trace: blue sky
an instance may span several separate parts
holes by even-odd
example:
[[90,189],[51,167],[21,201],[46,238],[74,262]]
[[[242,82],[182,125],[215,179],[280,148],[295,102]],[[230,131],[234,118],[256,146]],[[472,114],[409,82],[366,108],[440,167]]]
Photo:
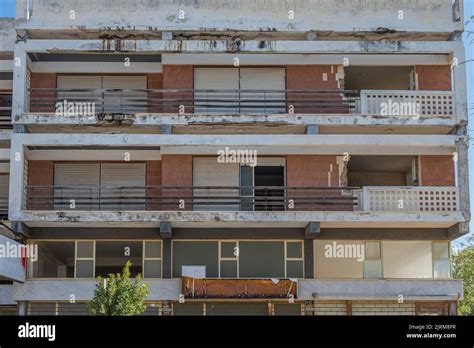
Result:
[[14,17],[15,15],[15,0],[0,0],[0,5],[1,3],[0,10],[0,17]]
[[[474,0],[465,0],[465,18],[466,24],[464,38],[466,49],[466,60],[474,60]],[[470,120],[474,115],[474,61],[467,63],[468,83],[468,91],[470,111]],[[14,17],[15,13],[15,0],[0,0],[0,17]],[[471,181],[470,185],[471,205],[474,206],[474,152],[471,148],[470,155],[470,173]],[[469,134],[474,138],[474,121],[469,126]],[[474,222],[471,222],[471,234],[474,234]],[[474,142],[471,142],[471,146],[474,146]],[[459,245],[459,240],[455,244]]]

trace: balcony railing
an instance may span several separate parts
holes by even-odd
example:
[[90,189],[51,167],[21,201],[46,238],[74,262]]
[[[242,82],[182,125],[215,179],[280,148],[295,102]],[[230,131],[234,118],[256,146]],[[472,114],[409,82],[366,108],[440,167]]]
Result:
[[107,211],[144,211],[148,210],[163,211],[287,211],[358,211],[419,212],[452,212],[459,211],[459,189],[455,187],[349,187],[345,188],[327,187],[294,187],[280,186],[274,187],[252,186],[145,186],[109,187],[84,186],[26,186],[23,208],[30,210],[50,210]]
[[195,279],[188,277],[182,277],[182,293],[185,298],[196,299],[202,299],[207,298],[211,299],[226,298],[292,298],[296,299],[298,290],[297,287],[297,281],[289,279],[215,279],[208,278],[204,279]]
[[455,187],[422,187],[363,187],[362,198],[362,207],[364,211],[396,211],[419,212],[451,212],[459,210],[459,189]]
[[171,89],[55,89],[33,88],[30,92],[29,104],[31,112],[41,112],[67,114],[67,110],[76,111],[81,116],[85,114],[123,114],[146,113],[178,113],[215,114],[275,114],[298,113],[346,113],[353,112],[356,107],[357,92],[340,90],[223,90]]
[[72,210],[105,211],[182,210],[209,211],[289,211],[293,210],[312,211],[351,211],[358,205],[357,197],[354,193],[355,188],[301,187],[276,187],[242,186],[237,187],[223,186],[206,187],[202,186],[163,186],[105,187],[83,186],[26,186],[25,209],[32,210]]
[[405,116],[412,116],[416,117],[427,116],[451,117],[455,115],[455,101],[453,92],[445,91],[431,91],[383,90],[362,90],[360,95],[361,99],[361,113],[365,115]]
[[6,94],[0,93],[0,129],[5,129],[12,128],[11,120],[12,106],[12,95],[10,94]]
[[54,89],[32,88],[29,95],[29,111],[35,113],[53,113],[63,116],[91,116],[109,114],[162,113],[191,113],[207,115],[212,114],[247,114],[251,115],[270,114],[351,114],[378,115],[390,117],[453,117],[455,113],[454,93],[447,91],[370,90],[355,91],[351,90],[220,90],[172,89]]

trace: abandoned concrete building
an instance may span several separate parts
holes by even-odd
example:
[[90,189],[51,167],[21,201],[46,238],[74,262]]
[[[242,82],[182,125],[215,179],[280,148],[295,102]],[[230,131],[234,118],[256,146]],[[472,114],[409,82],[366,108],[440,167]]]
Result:
[[150,286],[146,315],[398,315],[455,314],[464,289],[451,273],[451,242],[469,232],[466,77],[463,41],[463,1],[444,0],[310,0],[205,0],[187,1],[165,0],[17,0],[15,19],[0,19],[0,205],[3,216],[0,243],[13,246],[23,243],[35,251],[34,257],[3,257],[0,261],[0,313],[17,315],[87,315],[87,302],[92,298],[97,276],[119,272],[127,260],[132,260],[132,274],[141,273]]

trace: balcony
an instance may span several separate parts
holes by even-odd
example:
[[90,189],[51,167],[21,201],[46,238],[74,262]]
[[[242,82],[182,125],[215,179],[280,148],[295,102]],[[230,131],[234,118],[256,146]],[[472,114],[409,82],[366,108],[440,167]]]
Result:
[[316,114],[361,115],[384,116],[388,118],[451,118],[455,116],[455,107],[454,92],[444,91],[371,90],[220,90],[186,89],[60,89],[32,88],[29,92],[29,111],[33,114],[42,114],[46,116],[81,117],[86,116],[95,117],[99,120],[108,117],[143,114],[185,114],[208,115],[241,115]]
[[393,279],[388,280],[356,279],[307,279],[298,281],[298,300],[397,300],[399,295],[403,295],[404,300],[424,300],[428,301],[451,300],[456,301],[463,298],[462,280],[446,279]]
[[[65,301],[69,302],[71,294],[74,294],[76,301],[88,301],[92,299],[94,290],[98,281],[91,279],[37,279],[33,280],[27,280],[24,284],[14,283],[13,288],[13,299],[16,301]],[[150,293],[147,300],[151,301],[172,300],[178,300],[180,293],[180,283],[179,279],[155,279],[146,281],[150,286]]]
[[376,186],[339,188],[325,187],[282,187],[242,186],[237,187],[225,186],[132,186],[115,187],[78,186],[27,186],[24,209],[28,210],[51,211],[175,211],[285,211],[354,211],[377,212],[459,212],[459,189],[455,187],[392,187]]
[[288,298],[292,296],[296,300],[297,292],[297,281],[288,279],[197,279],[186,277],[182,277],[182,292],[186,298],[193,299],[205,299],[232,298],[236,299],[243,298]]

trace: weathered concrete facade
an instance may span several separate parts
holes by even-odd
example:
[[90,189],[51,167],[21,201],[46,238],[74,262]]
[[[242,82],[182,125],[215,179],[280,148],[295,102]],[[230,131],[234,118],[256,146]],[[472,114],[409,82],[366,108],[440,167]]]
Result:
[[[27,282],[5,286],[0,304],[19,303],[19,314],[39,314],[43,304],[55,303],[57,314],[73,292],[81,304],[91,300],[96,277],[119,267],[108,264],[109,256],[130,244],[137,269],[152,286],[148,302],[158,307],[160,315],[179,314],[181,295],[203,306],[214,298],[199,298],[200,291],[235,305],[250,305],[256,297],[268,302],[268,313],[273,314],[294,295],[296,311],[309,316],[334,311],[349,315],[364,314],[364,305],[385,305],[398,314],[453,314],[463,294],[461,282],[451,278],[450,242],[467,233],[470,217],[466,127],[467,123],[466,82],[463,45],[461,41],[463,1],[434,0],[252,1],[241,0],[181,1],[40,0],[32,2],[17,0],[17,19],[1,25],[0,72],[11,101],[11,129],[2,133],[0,159],[9,163],[8,217],[18,238],[41,249],[39,262],[27,262]],[[366,254],[364,261],[334,260],[323,255],[322,243],[360,246]],[[207,282],[191,293],[185,267],[205,266]],[[413,264],[406,267],[392,257],[398,254]],[[49,255],[59,261],[52,266],[41,260]],[[402,293],[407,303],[393,304]],[[318,273],[322,264],[328,273]]]

